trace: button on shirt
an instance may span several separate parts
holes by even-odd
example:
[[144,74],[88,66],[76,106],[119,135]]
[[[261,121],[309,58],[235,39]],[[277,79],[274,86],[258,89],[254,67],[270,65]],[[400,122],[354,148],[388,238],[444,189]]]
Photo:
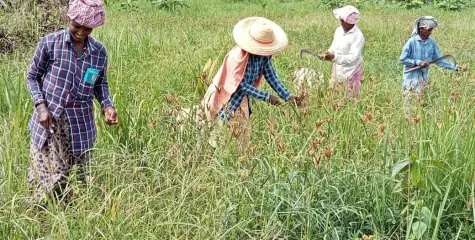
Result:
[[[408,69],[420,65],[421,61],[429,62],[442,56],[435,41],[431,36],[424,42],[419,35],[415,35],[407,41],[403,48],[400,58],[400,62],[404,64],[403,71],[404,72]],[[426,84],[429,80],[429,67],[420,69],[416,70],[407,73],[403,73],[403,87],[408,89],[411,88],[411,84],[415,89],[413,90],[419,91],[419,80],[423,79]],[[448,61],[440,61],[435,63],[441,68],[456,70],[458,66]]]
[[[262,73],[267,81],[274,91],[276,91],[279,97],[283,99],[288,100],[290,96],[292,96],[279,79],[271,61],[271,57],[255,55],[250,54],[244,76],[238,88],[231,96],[227,104],[229,112],[234,112],[238,108],[242,101],[244,96],[247,95],[263,101],[268,101],[271,95],[254,87],[254,85],[261,73]],[[219,115],[223,119],[228,119],[230,118],[229,114],[225,114],[222,108]]]
[[[93,105],[94,96],[98,99],[103,110],[113,106],[110,96],[106,74],[107,62],[107,55],[106,50],[102,43],[89,36],[87,38],[87,49],[81,57],[76,57],[73,47],[69,30],[65,29],[48,35],[42,38],[38,44],[35,54],[32,59],[26,74],[27,87],[35,105],[45,102],[54,119],[58,119],[62,114],[66,115],[70,125],[70,151],[75,155],[79,155],[92,147],[96,137],[96,127],[94,122]],[[29,124],[33,144],[40,149],[44,146],[49,133],[38,121],[35,110]],[[84,74],[89,67],[100,71],[94,84],[89,83],[83,80]]]
[[336,72],[338,82],[344,82],[351,78],[355,72],[357,68],[363,61],[362,52],[365,42],[363,34],[360,30],[356,24],[352,29],[345,33],[341,26],[337,28],[334,34],[334,38],[329,50],[329,52],[333,53],[335,57],[333,61]]

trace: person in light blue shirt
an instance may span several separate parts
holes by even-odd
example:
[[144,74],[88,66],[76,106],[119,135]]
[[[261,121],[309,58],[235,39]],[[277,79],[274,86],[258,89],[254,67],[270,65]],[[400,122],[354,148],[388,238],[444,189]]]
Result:
[[[429,62],[442,56],[435,40],[430,36],[433,29],[437,27],[438,23],[436,18],[429,16],[424,16],[417,19],[414,23],[414,29],[411,37],[404,46],[399,60],[403,65],[403,83],[404,99],[406,107],[410,107],[410,94],[415,93],[421,95],[423,87],[429,83]],[[437,65],[442,68],[458,71],[462,71],[466,68],[447,61],[442,60],[435,63]],[[409,72],[405,71],[416,66],[422,66],[422,68]],[[406,110],[406,114],[408,114],[407,109]]]

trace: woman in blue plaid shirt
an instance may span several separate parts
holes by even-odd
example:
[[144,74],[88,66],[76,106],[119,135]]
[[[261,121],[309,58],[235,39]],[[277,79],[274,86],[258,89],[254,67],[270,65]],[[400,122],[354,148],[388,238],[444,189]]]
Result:
[[34,192],[28,202],[34,204],[43,202],[47,196],[55,193],[64,194],[71,168],[75,165],[79,166],[79,172],[80,180],[84,180],[84,171],[89,159],[90,155],[88,150],[92,148],[96,137],[96,128],[94,120],[93,102],[94,98],[98,98],[108,125],[118,124],[118,117],[110,96],[106,73],[107,67],[107,53],[103,44],[90,36],[93,29],[103,24],[105,15],[103,3],[99,0],[71,0],[69,7],[68,16],[70,20],[67,29],[47,35],[41,39],[26,74],[27,86],[35,106],[35,110],[29,124],[31,135],[30,158],[31,162],[28,174],[28,183],[34,188]]

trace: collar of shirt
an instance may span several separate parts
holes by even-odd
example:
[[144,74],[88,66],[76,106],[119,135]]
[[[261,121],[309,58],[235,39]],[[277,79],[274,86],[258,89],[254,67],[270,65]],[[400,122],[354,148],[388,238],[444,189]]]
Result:
[[426,40],[422,40],[420,36],[420,34],[419,36],[418,34],[414,36],[415,40],[420,41],[426,43],[431,39],[430,35]]
[[357,28],[357,25],[354,25],[353,28],[352,28],[347,32],[344,31],[343,27],[340,26],[339,28],[340,28],[342,35],[344,35],[351,34],[355,32]]
[[357,25],[355,25],[346,33],[352,33],[356,31],[357,27]]
[[[87,36],[85,40],[87,43],[87,47],[86,51],[87,55],[91,55],[93,52],[98,51],[98,50],[93,43],[93,39],[89,36]],[[69,28],[67,28],[66,27],[65,32],[64,42],[71,43],[72,43],[71,36],[71,34]]]

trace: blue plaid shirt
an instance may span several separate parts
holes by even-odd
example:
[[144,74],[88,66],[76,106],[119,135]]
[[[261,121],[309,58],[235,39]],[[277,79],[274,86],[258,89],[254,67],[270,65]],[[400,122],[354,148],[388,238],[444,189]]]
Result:
[[[261,73],[262,73],[267,81],[274,91],[276,91],[280,98],[287,100],[292,96],[289,92],[283,85],[279,79],[272,64],[270,56],[262,56],[250,54],[243,79],[235,92],[231,96],[227,105],[228,111],[221,110],[219,116],[222,119],[229,119],[230,115],[225,112],[234,112],[239,107],[245,95],[268,102],[271,95],[254,87],[255,82],[257,81]],[[251,112],[250,103],[249,104],[249,112]]]
[[[104,45],[90,36],[87,39],[87,49],[81,57],[76,57],[73,48],[69,30],[65,29],[45,36],[39,42],[26,74],[27,87],[35,106],[41,103],[45,103],[55,120],[65,113],[70,125],[70,151],[75,155],[79,155],[92,147],[96,137],[96,128],[94,120],[93,103],[94,97],[98,99],[103,109],[114,106],[110,96],[106,73],[107,65],[107,54]],[[43,147],[50,133],[38,122],[35,110],[29,124],[33,144],[39,149]],[[88,68],[94,68],[100,71],[94,84],[89,83],[83,80],[84,74]]]
[[[425,41],[421,39],[420,35],[415,35],[407,41],[403,48],[400,58],[400,62],[404,65],[403,70],[404,72],[408,69],[419,65],[423,61],[429,62],[442,56],[437,45],[434,39],[430,37]],[[403,73],[403,87],[408,89],[412,86],[416,88],[413,90],[419,91],[419,80],[423,79],[426,84],[429,80],[429,67],[424,68],[420,69],[407,73]],[[454,64],[447,61],[440,61],[435,63],[440,67],[447,69],[456,70],[458,66]]]

